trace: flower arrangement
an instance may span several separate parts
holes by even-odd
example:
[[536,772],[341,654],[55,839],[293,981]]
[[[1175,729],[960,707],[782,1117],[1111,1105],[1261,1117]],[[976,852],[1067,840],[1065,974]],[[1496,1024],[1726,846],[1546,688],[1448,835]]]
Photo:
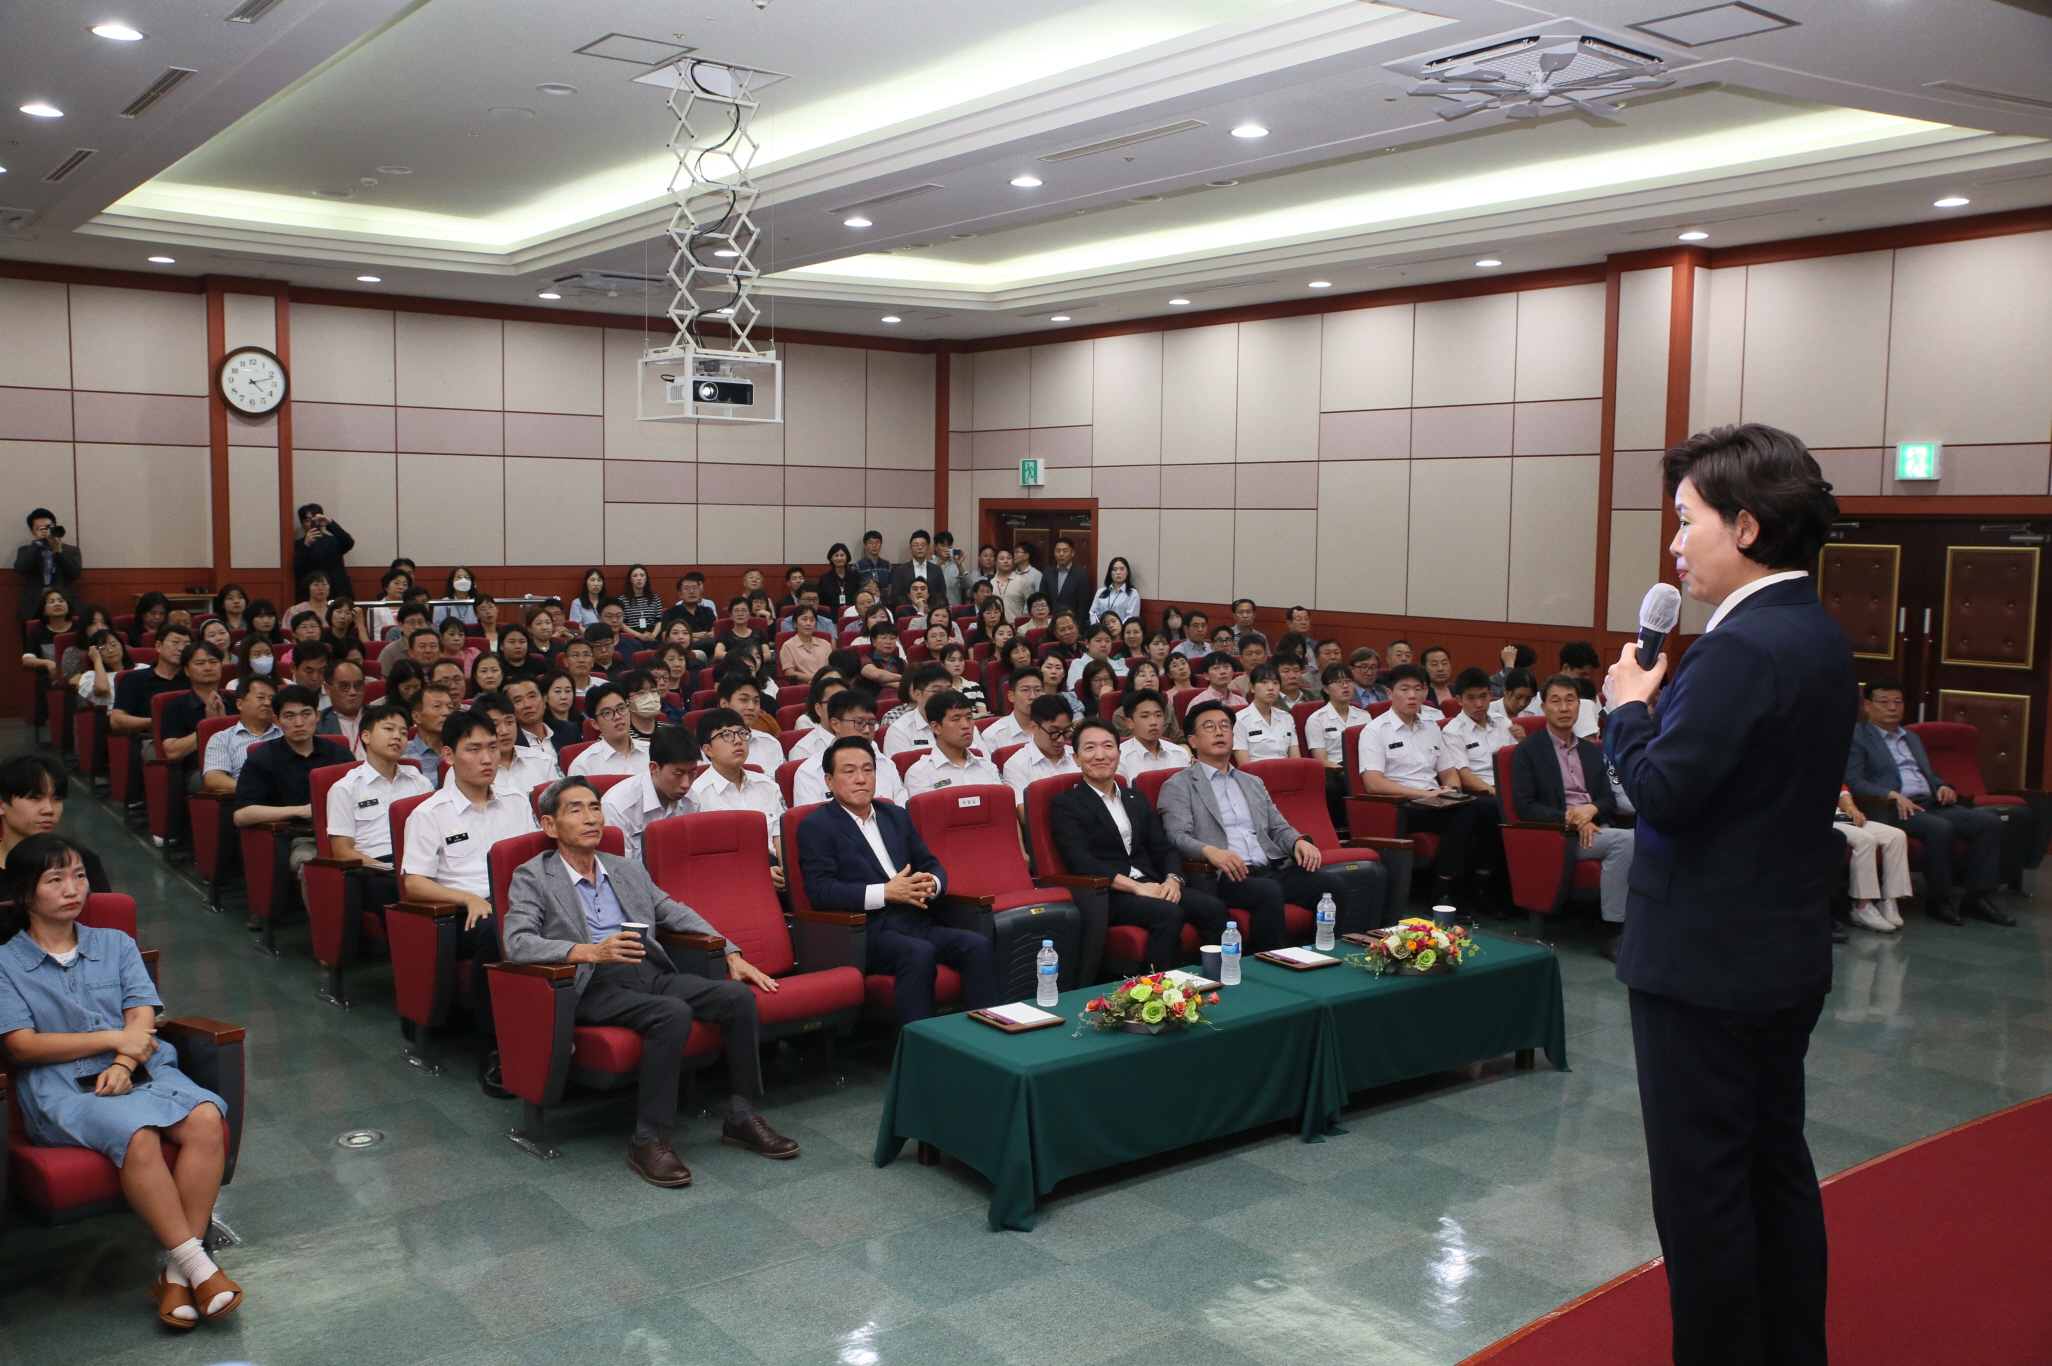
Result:
[[1408,918],[1389,928],[1368,935],[1346,936],[1350,941],[1363,945],[1361,952],[1346,956],[1346,962],[1378,975],[1394,972],[1410,975],[1449,971],[1481,952],[1480,944],[1461,926],[1438,927],[1431,919]]
[[1081,1021],[1101,1031],[1113,1027],[1154,1034],[1209,1022],[1203,1015],[1203,1006],[1217,1004],[1221,996],[1214,990],[1208,996],[1161,973],[1130,978],[1109,995],[1095,998],[1086,1005]]

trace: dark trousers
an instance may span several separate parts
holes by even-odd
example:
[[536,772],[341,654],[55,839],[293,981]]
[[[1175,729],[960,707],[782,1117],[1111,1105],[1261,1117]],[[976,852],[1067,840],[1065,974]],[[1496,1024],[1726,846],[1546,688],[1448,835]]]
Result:
[[1248,911],[1250,921],[1243,952],[1258,953],[1283,947],[1286,941],[1285,902],[1314,909],[1322,895],[1331,894],[1335,897],[1337,920],[1342,929],[1374,927],[1383,902],[1382,883],[1385,871],[1379,864],[1348,865],[1344,871],[1322,868],[1313,873],[1291,860],[1263,866],[1250,865],[1248,877],[1237,882],[1220,875],[1214,889],[1228,907]]
[[704,1019],[721,1027],[731,1090],[752,1100],[763,1095],[757,1007],[752,990],[744,983],[668,971],[646,960],[633,963],[597,963],[575,1010],[578,1023],[626,1027],[644,1036],[638,1095],[637,1139],[670,1127],[675,1122],[682,1058],[695,1019]]
[[1891,809],[1880,818],[1923,842],[1924,853],[1921,866],[1927,898],[1944,899],[1950,896],[1955,878],[1953,841],[1962,837],[1972,843],[1963,878],[1970,891],[1994,890],[2000,881],[2003,836],[2001,820],[1991,811],[1957,805],[1939,806],[1929,799],[1918,803],[1927,809],[1906,819],[1896,817]]
[[1496,798],[1480,794],[1468,802],[1443,809],[1404,807],[1405,830],[1413,833],[1422,831],[1437,834],[1438,844],[1431,870],[1437,878],[1455,878],[1472,868],[1492,863],[1501,845],[1502,808]]
[[480,1036],[488,1043],[496,1037],[490,998],[488,965],[503,958],[497,927],[497,916],[483,919],[474,927],[457,929],[455,957],[458,962],[469,959],[468,988],[474,1020]]
[[1819,1187],[1804,1135],[1804,1057],[1823,997],[1779,1011],[1714,1010],[1633,989],[1630,1006],[1656,1228],[1667,1261],[1675,1366],[1821,1366],[1827,1359],[1825,1325],[1827,1241]]
[[945,963],[960,974],[963,1008],[980,1009],[1000,1002],[990,940],[978,933],[943,926],[917,906],[888,905],[880,915],[871,917],[867,938],[868,972],[895,977],[895,1014],[900,1025],[932,1017],[935,1012],[936,964]]
[[1196,930],[1201,944],[1217,944],[1227,920],[1227,905],[1215,896],[1185,887],[1176,902],[1119,891],[1108,892],[1108,917],[1109,923],[1140,926],[1147,934],[1146,965],[1150,970],[1162,971],[1185,963],[1181,945],[1182,928],[1186,923]]

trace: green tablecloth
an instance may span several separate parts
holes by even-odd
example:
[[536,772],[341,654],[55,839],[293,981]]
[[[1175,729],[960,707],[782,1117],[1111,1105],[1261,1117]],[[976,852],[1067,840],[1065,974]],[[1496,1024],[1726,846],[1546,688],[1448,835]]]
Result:
[[1346,1092],[1352,1093],[1531,1048],[1543,1049],[1556,1068],[1568,1070],[1561,977],[1556,956],[1542,947],[1479,935],[1480,954],[1452,973],[1439,976],[1375,976],[1350,965],[1299,971],[1248,958],[1245,979],[1304,997],[1328,1010]]
[[1251,980],[1225,992],[1212,1029],[1201,1026],[1156,1036],[1111,1031],[1074,1036],[1081,1009],[1101,988],[1065,992],[1055,1010],[1067,1018],[1062,1026],[1010,1035],[958,1014],[919,1022],[901,1030],[874,1158],[879,1167],[896,1158],[906,1140],[927,1141],[986,1175],[995,1187],[987,1218],[992,1229],[1032,1229],[1036,1199],[1065,1178],[1295,1117],[1309,1139],[1324,1131],[1346,1095],[1333,1045],[1330,1011],[1315,996]]

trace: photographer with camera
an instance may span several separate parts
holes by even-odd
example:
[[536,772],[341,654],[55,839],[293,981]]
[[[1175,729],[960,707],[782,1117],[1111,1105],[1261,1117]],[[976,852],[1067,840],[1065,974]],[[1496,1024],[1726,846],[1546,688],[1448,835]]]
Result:
[[343,558],[355,547],[354,538],[339,524],[332,521],[318,503],[310,503],[297,508],[299,540],[294,547],[293,564],[294,582],[303,584],[308,575],[318,570],[327,574],[331,598],[357,599]]
[[65,543],[66,528],[56,523],[55,515],[47,508],[38,507],[28,514],[26,520],[32,539],[17,550],[13,569],[26,579],[17,605],[17,622],[28,623],[41,616],[45,593],[54,589],[62,592],[75,610],[79,604],[75,584],[82,574],[81,550]]

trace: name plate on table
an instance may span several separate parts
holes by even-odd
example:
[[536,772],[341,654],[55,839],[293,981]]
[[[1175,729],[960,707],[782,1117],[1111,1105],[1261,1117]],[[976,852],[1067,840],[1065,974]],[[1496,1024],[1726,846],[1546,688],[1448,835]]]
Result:
[[1008,1033],[1024,1032],[1058,1025],[1064,1022],[1063,1017],[1024,1003],[1015,1003],[967,1012],[970,1018]]
[[1222,983],[1184,970],[1171,970],[1164,975],[1168,980],[1183,988],[1203,992],[1217,990],[1222,987]]
[[1264,952],[1254,955],[1262,960],[1296,970],[1309,970],[1340,964],[1341,959],[1300,947],[1296,947]]

